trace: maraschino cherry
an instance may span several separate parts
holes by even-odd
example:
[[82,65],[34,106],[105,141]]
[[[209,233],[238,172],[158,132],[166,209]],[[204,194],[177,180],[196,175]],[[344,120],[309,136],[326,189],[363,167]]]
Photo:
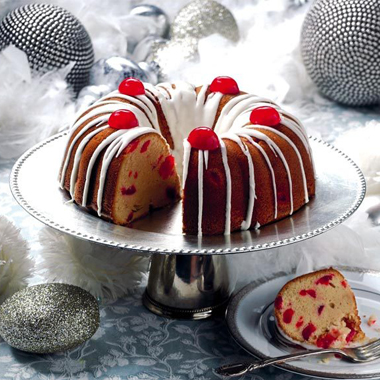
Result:
[[145,94],[145,89],[143,83],[139,80],[135,78],[130,77],[125,79],[124,79],[120,84],[118,89],[121,94],[132,96],[143,95]]
[[134,113],[128,110],[120,109],[122,110],[117,110],[113,112],[109,118],[108,123],[111,128],[118,129],[130,129],[138,126],[139,124],[137,119]]
[[220,76],[215,78],[212,82],[210,86],[210,91],[213,92],[219,92],[223,94],[227,94],[234,95],[239,93],[240,91],[236,81],[232,78],[227,76]]
[[266,126],[270,126],[271,127],[279,124],[281,120],[280,114],[279,113],[275,108],[268,106],[263,106],[253,109],[250,115],[250,122],[253,124]]
[[202,126],[192,130],[188,137],[188,140],[192,148],[203,150],[214,150],[220,147],[219,139],[215,132],[210,128]]

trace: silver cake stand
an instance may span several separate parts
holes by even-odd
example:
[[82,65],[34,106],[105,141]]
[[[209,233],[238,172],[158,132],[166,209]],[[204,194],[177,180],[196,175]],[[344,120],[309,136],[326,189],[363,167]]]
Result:
[[148,285],[144,297],[144,303],[152,312],[169,317],[198,319],[208,317],[223,310],[232,291],[226,259],[226,254],[231,254],[266,250],[302,241],[325,232],[342,222],[356,211],[365,196],[365,179],[356,164],[342,152],[327,143],[311,137],[310,142],[313,150],[316,173],[316,197],[292,216],[254,231],[237,232],[227,236],[187,236],[182,233],[181,203],[174,207],[160,210],[137,222],[130,228],[114,225],[97,217],[69,201],[68,195],[58,188],[58,175],[66,140],[66,133],[60,133],[40,143],[25,153],[15,164],[10,177],[11,190],[15,198],[24,209],[43,223],[62,232],[109,247],[117,247],[124,250],[126,254],[146,253],[152,255]]

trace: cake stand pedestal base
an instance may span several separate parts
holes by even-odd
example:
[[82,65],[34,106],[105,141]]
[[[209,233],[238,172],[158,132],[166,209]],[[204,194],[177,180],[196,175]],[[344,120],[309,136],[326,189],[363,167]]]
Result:
[[168,255],[156,254],[152,256],[148,285],[143,298],[144,305],[151,311],[156,314],[167,317],[181,319],[190,319],[194,320],[208,318],[225,311],[232,289],[226,256],[210,255]]

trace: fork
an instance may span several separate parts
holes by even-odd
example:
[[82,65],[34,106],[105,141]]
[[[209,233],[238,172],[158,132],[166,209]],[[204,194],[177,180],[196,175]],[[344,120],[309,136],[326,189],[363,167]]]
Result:
[[353,348],[348,348],[338,349],[334,348],[313,350],[304,350],[301,352],[263,360],[259,360],[248,362],[235,363],[224,365],[218,368],[214,369],[216,373],[223,376],[234,377],[240,376],[253,371],[267,366],[313,356],[328,354],[339,354],[350,362],[359,363],[369,362],[380,358],[380,339],[378,339],[365,345]]

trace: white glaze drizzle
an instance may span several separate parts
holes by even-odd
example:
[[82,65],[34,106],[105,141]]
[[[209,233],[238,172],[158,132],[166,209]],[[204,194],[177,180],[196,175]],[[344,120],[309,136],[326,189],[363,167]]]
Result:
[[246,216],[241,225],[241,230],[246,230],[250,228],[252,220],[255,199],[256,197],[255,188],[255,184],[254,167],[251,155],[247,146],[243,143],[238,135],[231,133],[226,133],[221,136],[221,138],[226,139],[236,142],[244,154],[247,158],[248,165],[249,171],[249,198]]
[[208,168],[209,152],[210,151],[205,150],[204,153],[204,159],[206,171]]
[[203,210],[203,150],[198,150],[198,236],[202,236],[202,230]]
[[247,135],[265,141],[268,145],[270,147],[277,153],[284,165],[287,175],[289,184],[290,206],[290,215],[292,215],[294,209],[293,206],[293,187],[291,174],[289,166],[285,157],[281,150],[275,142],[268,136],[262,132],[255,129],[257,126],[254,127],[249,125],[239,130],[235,130],[234,133],[241,135]]
[[250,143],[258,149],[264,158],[268,166],[271,173],[273,187],[274,199],[274,219],[278,218],[277,217],[278,212],[277,199],[277,189],[275,175],[273,167],[269,158],[267,154],[263,148],[253,140],[251,136],[245,134],[241,134],[238,136],[246,138]]
[[286,141],[293,149],[297,156],[299,161],[303,180],[304,193],[304,197],[305,203],[309,203],[308,191],[307,186],[306,175],[304,167],[302,158],[296,146],[291,140],[290,138],[281,132],[273,128],[268,127],[264,126],[256,126],[258,127],[265,130],[271,131],[271,132],[276,134]]
[[190,158],[191,150],[191,146],[187,139],[185,139],[183,143],[184,145],[183,165],[182,187],[184,190],[186,182],[187,178],[189,162]]
[[75,153],[74,160],[73,168],[70,179],[70,194],[73,199],[74,197],[75,185],[77,178],[78,171],[81,157],[84,149],[87,144],[90,140],[93,137],[101,131],[109,127],[107,125],[100,128],[96,129],[84,137],[80,143]]
[[225,144],[223,140],[219,138],[223,164],[225,172],[226,178],[226,207],[225,226],[225,230],[224,234],[226,235],[230,234],[231,228],[231,195],[232,191],[231,184],[231,174],[228,162],[227,151]]
[[182,159],[184,154],[182,141],[186,139],[191,131],[195,128],[201,126],[205,126],[212,127],[220,101],[224,95],[220,93],[211,93],[206,97],[208,86],[202,86],[197,95],[195,86],[185,82],[177,82],[174,86],[169,83],[164,83],[154,86],[147,84],[145,86],[159,101],[169,128],[170,133],[174,143],[174,147],[172,153],[177,163],[177,170],[181,175],[183,171],[182,166]]

